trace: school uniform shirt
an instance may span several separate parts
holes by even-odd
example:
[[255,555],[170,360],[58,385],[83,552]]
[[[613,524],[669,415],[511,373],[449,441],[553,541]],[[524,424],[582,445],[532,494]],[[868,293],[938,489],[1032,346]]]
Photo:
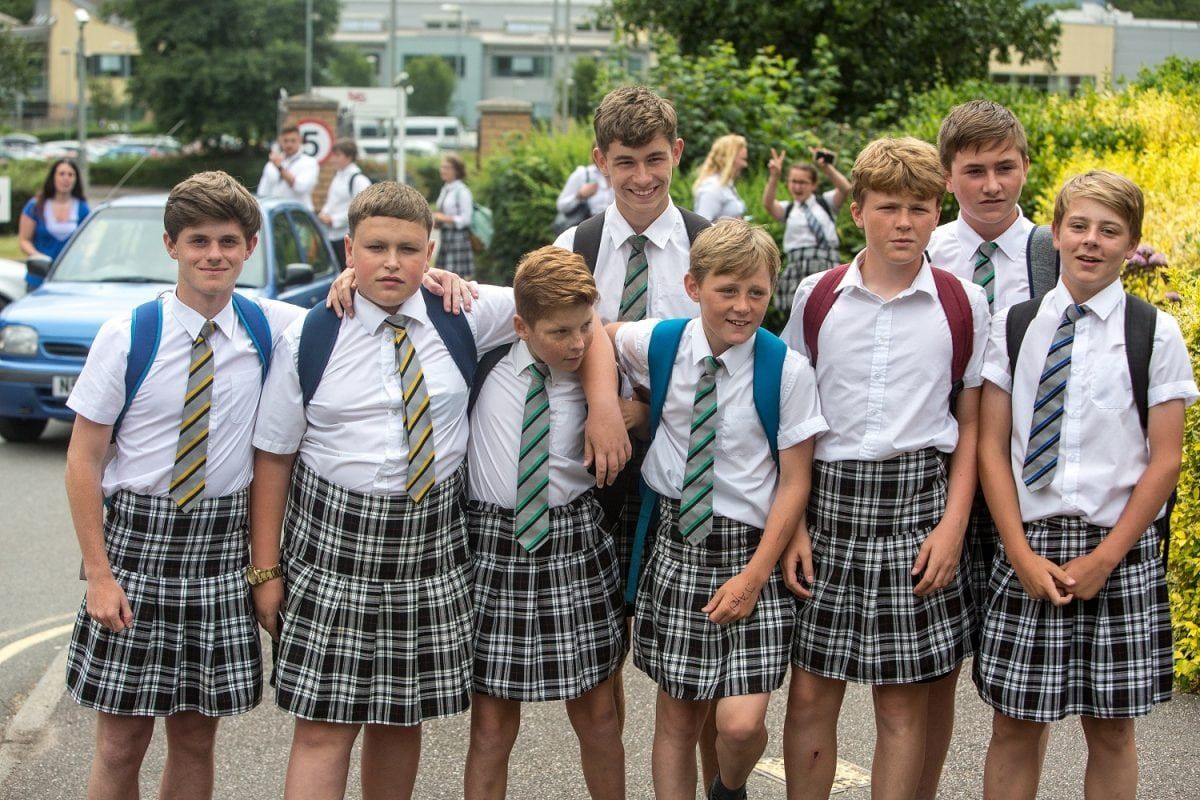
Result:
[[743,218],[746,208],[745,204],[737,193],[733,184],[722,184],[718,175],[710,175],[699,184],[695,191],[695,212],[713,222],[721,218]]
[[351,163],[335,173],[330,183],[321,213],[330,215],[332,222],[325,226],[327,239],[340,241],[348,232],[348,210],[353,197],[365,189],[371,183],[356,163]]
[[[648,239],[644,250],[649,268],[647,318],[696,318],[699,314],[699,305],[688,297],[682,281],[690,265],[690,244],[681,213],[671,204],[643,233]],[[602,321],[607,324],[618,320],[621,296],[632,246],[626,242],[635,232],[613,203],[605,212],[604,228],[597,257],[594,275],[600,295],[597,309]],[[576,228],[569,228],[555,240],[554,245],[569,250],[574,250]]]
[[[777,483],[777,470],[753,400],[754,338],[725,351],[720,357],[724,365],[716,374],[719,422],[714,465],[714,513],[759,529],[764,528]],[[696,385],[703,374],[705,357],[713,355],[699,319],[693,319],[686,325],[679,346],[658,429],[641,470],[648,485],[661,496],[678,500],[681,496]],[[780,398],[780,418],[777,445],[781,451],[828,430],[818,397],[812,370],[799,353],[789,352],[784,361]],[[649,387],[648,348],[652,331],[659,320],[649,319],[621,326],[615,339],[618,361],[636,385]]]
[[573,210],[579,203],[578,192],[586,183],[598,183],[598,190],[586,199],[590,217],[601,213],[613,203],[614,193],[605,176],[593,165],[581,165],[572,172],[556,202],[557,210],[565,214]]
[[[295,453],[323,479],[357,493],[403,495],[409,463],[401,385],[396,366],[392,329],[384,323],[389,314],[359,293],[354,298],[355,317],[342,319],[341,329],[321,381],[307,408],[303,405],[297,367],[302,319],[289,327],[275,351],[263,395],[264,412],[255,428],[254,447],[277,454]],[[396,312],[409,318],[406,327],[421,363],[433,420],[435,456],[434,469],[438,484],[453,475],[465,457],[468,428],[466,413],[468,390],[461,374],[427,314],[424,300],[418,291]],[[514,340],[512,289],[480,285],[480,296],[465,315],[480,353]]]
[[[536,360],[524,341],[518,341],[493,369],[481,390],[471,419],[468,446],[468,495],[470,499],[512,509],[516,504],[516,481],[526,394],[531,380],[526,368]],[[584,448],[583,433],[587,412],[585,396],[577,373],[551,368],[545,386],[550,404],[549,464],[549,502],[551,507],[565,506],[594,486],[594,480],[583,465]]]
[[455,180],[442,186],[436,204],[437,210],[454,218],[452,228],[460,230],[469,228],[472,219],[474,206],[472,193],[461,180]]
[[[1061,281],[1044,299],[1022,342],[1015,379],[1010,373],[1006,338],[1007,308],[994,316],[982,377],[1012,395],[1011,458],[1023,522],[1058,516],[1081,517],[1090,524],[1110,529],[1118,520],[1134,487],[1149,463],[1149,447],[1135,408],[1125,350],[1124,319],[1126,297],[1119,279],[1086,302],[1089,311],[1076,322],[1055,474],[1049,486],[1031,493],[1021,479],[1038,385],[1050,343],[1068,304],[1074,302]],[[1149,370],[1148,406],[1181,398],[1188,406],[1199,397],[1189,358],[1176,319],[1159,310]]]
[[[106,497],[120,490],[151,496],[167,496],[179,439],[193,343],[206,319],[171,292],[163,296],[163,326],[159,347],[153,362],[119,429],[114,456],[104,469],[101,484]],[[222,497],[245,489],[252,477],[251,438],[262,385],[261,364],[253,344],[230,302],[213,318],[216,330],[210,339],[214,366],[204,498]],[[115,424],[125,400],[124,378],[130,350],[131,312],[103,324],[66,405],[78,414],[101,425]],[[304,313],[301,307],[276,301],[260,300],[275,342],[281,341],[285,330]]]
[[[818,390],[830,431],[816,441],[814,458],[825,461],[851,460],[880,461],[930,447],[949,454],[957,446],[958,425],[950,410],[952,343],[949,327],[939,299],[929,263],[926,259],[911,286],[886,302],[864,286],[859,265],[862,253],[851,264],[837,288],[838,295],[822,325],[815,368]],[[974,333],[972,354],[963,376],[964,389],[982,384],[981,371],[988,334],[988,309],[983,288],[962,280],[971,306]],[[823,272],[806,277],[797,290],[790,318],[780,337],[790,346],[811,359],[803,334],[803,315],[807,301]]]
[[[804,210],[805,205],[811,210],[820,227],[826,243],[836,249],[838,242],[836,222],[817,202],[814,195],[810,195],[803,204],[792,202],[790,211],[784,222],[783,250],[785,253],[805,247],[813,247],[817,245],[816,239],[808,223]],[[823,193],[822,197],[836,214],[840,206],[834,203],[837,191],[832,189]]]
[[[1018,217],[1003,234],[995,240],[998,246],[991,258],[996,273],[993,309],[1002,309],[1029,299],[1031,295],[1026,254],[1029,235],[1035,226],[1018,208]],[[977,248],[984,241],[959,214],[958,219],[940,225],[932,234],[927,251],[932,264],[952,272],[969,282],[973,282]]]
[[257,189],[257,194],[260,198],[279,197],[295,200],[311,210],[314,209],[312,194],[319,176],[319,165],[316,159],[300,151],[291,156],[285,156],[282,167],[293,174],[294,181],[290,185],[283,178],[278,168],[269,161],[264,167]]

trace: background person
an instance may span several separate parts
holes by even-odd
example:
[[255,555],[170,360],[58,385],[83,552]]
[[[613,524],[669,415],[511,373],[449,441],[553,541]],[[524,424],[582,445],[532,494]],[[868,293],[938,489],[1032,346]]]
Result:
[[274,150],[270,153],[268,162],[264,167],[256,192],[259,198],[280,197],[297,200],[311,210],[315,210],[312,200],[312,193],[319,177],[319,165],[315,158],[302,152],[299,128],[294,125],[287,125],[280,130],[278,141],[279,150]]
[[693,185],[695,213],[712,221],[722,218],[743,218],[747,207],[736,191],[735,182],[747,165],[748,153],[745,137],[735,134],[727,134],[714,141]]
[[614,193],[605,176],[595,165],[589,163],[577,167],[568,178],[566,183],[556,202],[557,213],[554,223],[555,234],[557,235],[591,217],[604,212],[613,201]]
[[327,235],[342,267],[346,266],[344,237],[348,234],[348,211],[352,198],[372,183],[356,162],[358,148],[353,139],[343,138],[335,143],[329,158],[336,170],[328,189],[325,202],[318,216],[326,228]]
[[[60,159],[52,163],[39,193],[27,202],[22,212],[18,228],[19,247],[27,257],[43,255],[54,261],[70,237],[90,211],[76,164],[67,159]],[[42,277],[26,274],[26,283],[31,290],[42,284]]]
[[462,159],[454,155],[445,155],[441,161],[440,176],[444,182],[436,203],[436,210],[433,215],[434,223],[440,230],[441,242],[437,262],[439,268],[465,276],[472,275],[474,265],[469,229],[474,209],[473,196],[464,182],[466,175],[466,166]]

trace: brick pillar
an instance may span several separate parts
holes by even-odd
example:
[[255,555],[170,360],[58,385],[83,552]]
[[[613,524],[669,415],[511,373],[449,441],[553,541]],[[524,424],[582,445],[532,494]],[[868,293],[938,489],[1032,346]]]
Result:
[[523,137],[532,130],[532,103],[524,100],[501,98],[480,101],[477,106],[480,116],[476,162],[478,166],[492,154],[503,149],[505,138],[511,135]]
[[336,140],[338,125],[338,104],[336,100],[312,95],[288,96],[282,116],[283,124],[294,124],[301,127],[302,145],[304,151],[315,156],[321,165],[318,181],[313,193],[314,208],[319,211],[323,203],[335,170],[328,159],[333,144]]

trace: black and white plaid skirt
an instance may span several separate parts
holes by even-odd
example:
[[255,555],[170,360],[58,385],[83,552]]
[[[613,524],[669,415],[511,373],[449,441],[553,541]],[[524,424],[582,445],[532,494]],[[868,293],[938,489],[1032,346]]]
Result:
[[813,487],[807,514],[816,572],[812,598],[797,600],[798,620],[792,658],[795,666],[825,677],[874,685],[915,683],[938,678],[952,671],[970,652],[969,635],[970,615],[966,571],[960,568],[949,586],[922,598],[912,594],[921,577],[911,575],[912,566],[926,537],[944,515],[948,478],[946,457],[932,448],[881,461],[814,461]]
[[972,507],[967,529],[964,550],[964,560],[967,571],[971,610],[971,652],[978,652],[983,620],[983,612],[987,599],[987,588],[989,584],[995,556],[999,546],[998,533],[981,490],[977,491]]
[[224,716],[247,712],[258,704],[263,689],[259,639],[245,567],[248,563],[247,493],[243,491],[224,497],[204,500],[188,514],[180,513],[170,497],[146,497],[121,490],[112,498],[104,526],[105,545],[115,579],[124,590],[133,614],[133,626],[117,634],[87,616],[86,599],[80,605],[69,647],[66,686],[79,704],[111,714],[160,717],[190,710],[208,716]]
[[776,564],[750,616],[726,625],[714,624],[702,610],[719,588],[747,566],[761,539],[763,531],[721,516],[714,516],[713,530],[703,541],[691,545],[678,534],[678,502],[663,498],[659,502],[659,532],[639,580],[634,639],[634,663],[674,699],[701,700],[770,692],[779,687],[785,678],[795,619],[794,607]]
[[440,243],[436,263],[436,267],[464,276],[471,276],[474,271],[474,256],[470,240],[470,233],[468,229],[459,229],[449,224],[440,228]]
[[[1096,597],[1060,607],[1030,598],[1001,549],[992,575],[975,678],[981,699],[1008,717],[1049,723],[1074,714],[1100,718],[1130,718],[1149,714],[1152,705],[1172,699],[1172,633],[1165,573],[1159,556],[1157,531],[1151,526],[1117,567]],[[1060,565],[1093,550],[1109,532],[1075,518],[1055,517],[1026,524],[1026,536],[1033,551]]]
[[284,528],[284,558],[287,586],[283,624],[276,670],[278,706],[303,719],[352,724],[416,725],[425,720],[457,714],[468,708],[471,683],[471,571],[462,504],[463,469],[436,486],[417,506],[406,497],[355,493],[323,480],[303,462],[297,460]]
[[796,290],[805,277],[837,266],[841,263],[837,247],[826,244],[821,246],[811,245],[788,250],[784,257],[784,263],[778,278],[775,293],[776,307],[786,313],[790,312]]
[[468,502],[468,533],[474,562],[475,648],[474,655],[474,691],[494,697],[525,702],[576,699],[612,675],[624,656],[624,604],[611,537],[601,523],[601,511],[590,491],[566,506],[551,508],[551,533],[533,553],[528,552],[513,538],[513,511],[487,503]]
[[[641,506],[640,471],[649,447],[649,443],[631,436],[632,457],[613,484],[596,490],[596,496],[604,511],[604,524],[610,531],[616,554],[621,591],[624,596],[631,573],[636,532]],[[651,521],[639,558],[639,571],[643,566],[655,534],[657,519],[657,514]],[[625,609],[626,616],[632,616],[634,609],[631,603]]]

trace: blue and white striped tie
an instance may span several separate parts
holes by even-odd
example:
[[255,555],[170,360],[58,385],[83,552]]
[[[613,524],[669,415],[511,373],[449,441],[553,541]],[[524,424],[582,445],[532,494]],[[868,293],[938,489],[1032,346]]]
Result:
[[1086,306],[1073,304],[1067,307],[1052,340],[1039,381],[1031,428],[1021,477],[1030,491],[1038,491],[1051,483],[1057,465],[1063,413],[1071,364],[1076,322],[1088,310]]

